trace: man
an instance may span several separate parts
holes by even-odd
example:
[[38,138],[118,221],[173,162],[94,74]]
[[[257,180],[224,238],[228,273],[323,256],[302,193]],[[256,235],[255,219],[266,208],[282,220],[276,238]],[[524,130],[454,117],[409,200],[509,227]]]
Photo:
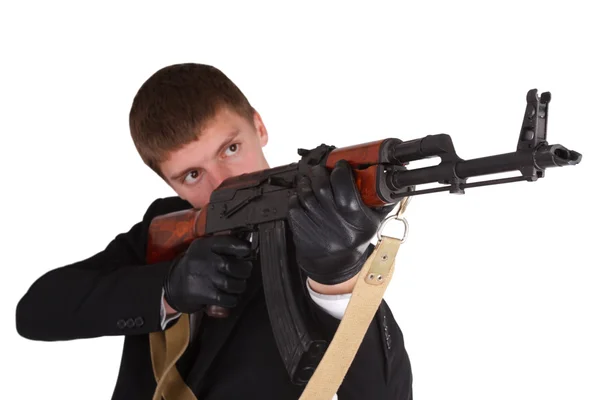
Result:
[[[202,311],[208,304],[229,307],[231,314],[227,320],[204,317],[186,350],[176,368],[198,399],[297,399],[304,389],[291,383],[277,349],[269,321],[260,278],[260,265],[241,259],[250,253],[250,242],[228,235],[197,239],[175,260],[147,265],[145,258],[148,226],[154,217],[172,212],[206,205],[213,190],[227,177],[269,168],[262,150],[269,136],[260,116],[235,84],[215,67],[198,64],[177,64],[159,70],[143,84],[134,98],[130,114],[131,135],[142,160],[176,192],[177,196],[154,200],[141,221],[109,243],[105,250],[85,260],[50,271],[34,282],[17,306],[16,321],[19,334],[33,340],[53,341],[114,335],[124,335],[122,362],[112,399],[151,399],[156,385],[150,356],[149,333],[171,328],[181,314]],[[345,309],[360,269],[373,249],[370,241],[389,209],[373,210],[364,206],[358,193],[348,163],[340,162],[330,173],[322,167],[314,167],[309,176],[299,181],[297,195],[290,198],[289,227],[295,248],[291,253],[306,280],[307,303],[324,336],[331,341]],[[386,303],[382,303],[338,392],[338,399],[412,399],[412,374],[401,331]]]

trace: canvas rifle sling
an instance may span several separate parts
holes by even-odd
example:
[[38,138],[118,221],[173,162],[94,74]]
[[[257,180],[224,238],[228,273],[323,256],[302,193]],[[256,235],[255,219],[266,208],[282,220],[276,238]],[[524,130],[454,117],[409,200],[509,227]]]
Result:
[[157,384],[152,400],[198,400],[191,390],[187,385],[177,369],[175,364],[183,354],[189,343],[190,337],[190,314],[182,314],[175,323],[175,324],[165,331],[150,332],[150,348],[153,371]]

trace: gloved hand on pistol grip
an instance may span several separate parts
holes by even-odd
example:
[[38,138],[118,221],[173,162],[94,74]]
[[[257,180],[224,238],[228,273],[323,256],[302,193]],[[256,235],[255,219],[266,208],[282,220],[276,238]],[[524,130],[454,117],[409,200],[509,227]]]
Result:
[[394,205],[385,206],[379,209],[372,209],[365,205],[356,184],[352,168],[346,160],[340,160],[330,172],[323,166],[315,166],[311,168],[309,177],[304,177],[299,180],[296,193],[290,197],[288,219],[296,251],[296,258],[300,267],[311,279],[322,284],[331,285],[343,282],[353,277],[361,268],[369,255],[368,247],[382,221],[394,207]]
[[247,241],[228,235],[218,235],[194,240],[183,255],[173,263],[166,278],[164,286],[165,292],[165,299],[170,306],[177,311],[185,313],[193,313],[201,310],[207,305],[215,305],[230,308],[235,307],[239,297],[246,288],[246,281],[250,276],[252,268],[252,261],[239,259],[251,254],[251,244]]

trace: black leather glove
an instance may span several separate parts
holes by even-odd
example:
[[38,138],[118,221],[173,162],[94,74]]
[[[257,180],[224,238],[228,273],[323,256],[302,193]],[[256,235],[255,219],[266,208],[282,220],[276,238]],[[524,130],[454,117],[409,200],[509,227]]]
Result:
[[355,182],[351,167],[347,161],[341,159],[330,173],[324,166],[315,166],[310,169],[310,178],[304,177],[299,180],[296,194],[290,197],[288,220],[296,250],[296,259],[300,267],[309,277],[317,282],[330,285],[340,283],[349,279],[358,273],[369,255],[367,249],[381,222],[395,205],[389,205],[377,210],[367,207],[363,202]]
[[246,287],[246,281],[250,276],[252,268],[251,261],[238,259],[251,254],[251,244],[247,241],[228,235],[218,235],[194,240],[180,259],[174,262],[165,280],[165,299],[172,308],[180,312],[189,313],[200,311],[206,305],[216,305],[229,308],[234,307],[237,303],[239,295],[243,293]]

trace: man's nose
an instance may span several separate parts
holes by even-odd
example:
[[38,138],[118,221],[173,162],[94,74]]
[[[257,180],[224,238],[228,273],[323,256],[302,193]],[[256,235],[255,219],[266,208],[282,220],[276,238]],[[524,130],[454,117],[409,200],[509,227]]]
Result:
[[217,166],[209,171],[209,181],[213,190],[217,188],[224,180],[232,176],[232,172],[225,166]]

